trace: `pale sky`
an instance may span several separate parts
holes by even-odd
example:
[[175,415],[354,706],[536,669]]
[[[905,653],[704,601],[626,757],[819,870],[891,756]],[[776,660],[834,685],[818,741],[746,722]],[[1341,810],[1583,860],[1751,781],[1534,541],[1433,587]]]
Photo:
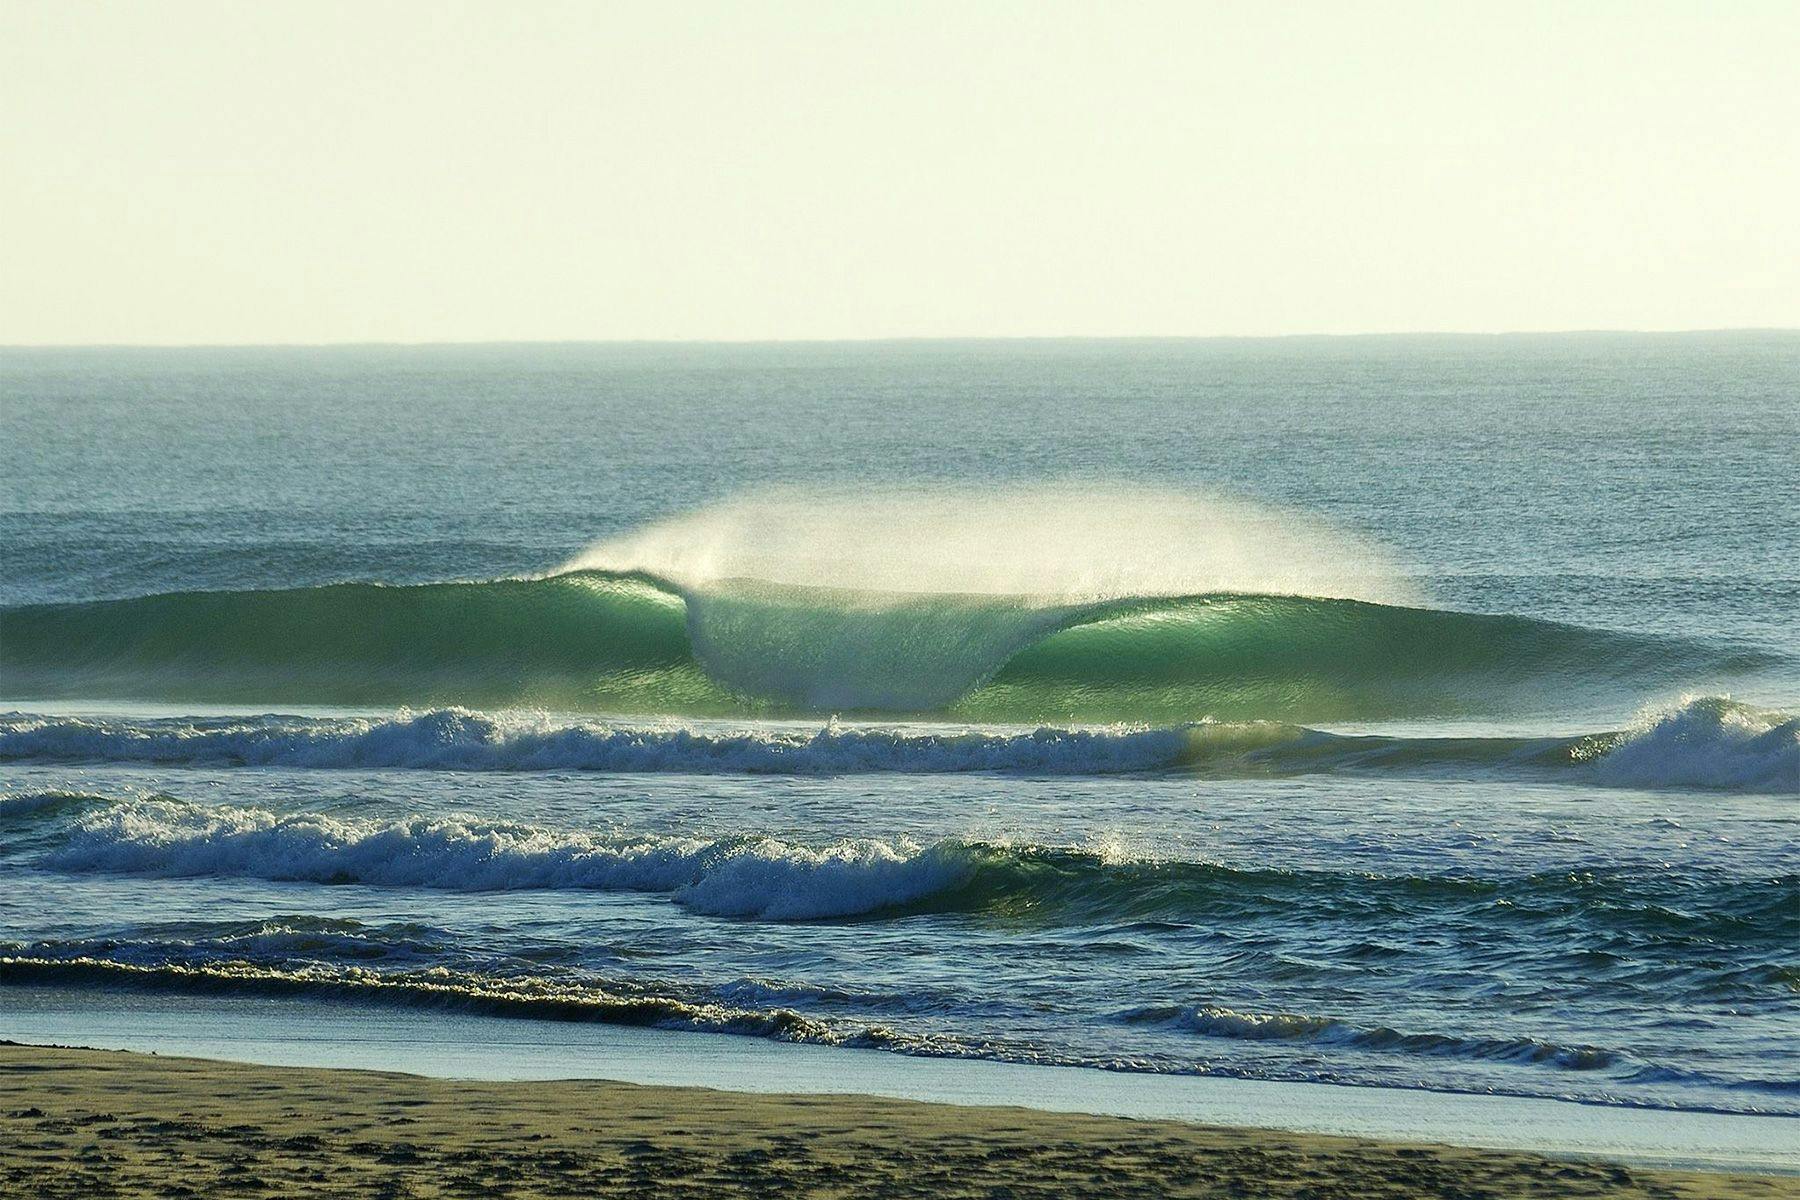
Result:
[[1347,333],[1393,331],[1800,326],[1800,2],[1188,3],[923,2],[543,3],[0,0],[0,343],[179,343]]

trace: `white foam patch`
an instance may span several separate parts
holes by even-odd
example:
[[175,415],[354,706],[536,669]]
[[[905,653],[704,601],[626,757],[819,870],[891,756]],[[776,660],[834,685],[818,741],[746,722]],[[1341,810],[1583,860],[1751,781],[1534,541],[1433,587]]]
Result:
[[[74,761],[321,768],[713,774],[1009,773],[1080,776],[1159,771],[1186,766],[1230,771],[1235,763],[1296,771],[1448,768],[1527,775],[1563,772],[1571,782],[1638,788],[1693,788],[1800,795],[1800,717],[1707,696],[1647,714],[1626,731],[1572,739],[1495,739],[1486,757],[1459,743],[1440,753],[1432,739],[1347,738],[1286,725],[1198,723],[1172,727],[1008,730],[856,726],[707,730],[682,727],[639,727],[452,709],[382,718],[244,717],[105,720],[15,713],[0,716],[0,761]],[[0,797],[0,818],[100,803],[100,799],[56,792]]]
[[1689,787],[1744,791],[1765,791],[1800,796],[1800,716],[1758,708],[1717,696],[1689,698],[1676,707],[1649,711],[1623,733],[1597,741],[1588,753],[1596,776],[1608,785],[1634,787]]
[[824,774],[882,772],[934,773],[979,771],[1086,774],[1154,769],[1179,763],[1189,743],[1186,729],[981,731],[897,729],[827,725],[815,731],[770,728],[721,732],[676,728],[633,728],[586,722],[559,723],[537,715],[488,715],[459,708],[380,719],[316,719],[265,717],[217,720],[113,721],[15,715],[0,717],[0,758],[169,763],[214,763],[329,768],[369,767],[470,770]]

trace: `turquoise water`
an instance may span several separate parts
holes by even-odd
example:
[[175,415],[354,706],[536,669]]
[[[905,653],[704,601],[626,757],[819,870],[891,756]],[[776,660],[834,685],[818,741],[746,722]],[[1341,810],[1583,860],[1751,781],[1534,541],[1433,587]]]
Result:
[[714,1031],[930,1056],[1572,1098],[1626,1105],[1800,1114],[1800,557],[1800,338],[1793,334],[1116,342],[0,352],[0,1015],[11,985],[366,1002]]

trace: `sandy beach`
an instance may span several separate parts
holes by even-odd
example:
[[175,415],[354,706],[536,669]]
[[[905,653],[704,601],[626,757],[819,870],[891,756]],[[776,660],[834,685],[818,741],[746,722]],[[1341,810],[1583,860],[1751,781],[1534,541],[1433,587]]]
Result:
[[1800,1196],[1800,1178],[1660,1171],[1518,1154],[996,1108],[971,1108],[862,1097],[768,1096],[592,1081],[477,1083],[373,1072],[266,1067],[119,1052],[46,1048],[0,1044],[0,1192],[45,1197],[252,1196],[790,1196],[1753,1197]]

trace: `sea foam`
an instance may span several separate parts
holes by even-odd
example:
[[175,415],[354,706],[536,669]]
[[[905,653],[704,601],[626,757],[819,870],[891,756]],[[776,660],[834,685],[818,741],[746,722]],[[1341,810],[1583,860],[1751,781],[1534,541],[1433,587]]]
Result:
[[563,722],[532,714],[487,714],[461,709],[444,709],[385,718],[312,719],[272,716],[210,720],[188,719],[123,721],[13,714],[0,717],[0,758],[343,768],[361,767],[518,771],[575,770],[629,772],[821,774],[895,771],[924,773],[990,771],[1089,774],[1153,769],[1178,763],[1189,740],[1183,728],[986,730],[859,727],[829,723],[812,730],[771,727],[726,731]]
[[1702,697],[1647,714],[1624,731],[1571,738],[1448,738],[1342,735],[1272,722],[1198,722],[1175,726],[1017,729],[826,724],[812,729],[768,725],[733,728],[616,725],[527,714],[444,709],[379,718],[236,717],[232,718],[102,719],[13,713],[0,716],[0,761],[67,761],[315,768],[380,768],[481,771],[579,771],[815,775],[820,774],[1005,772],[1047,775],[1086,775],[1177,770],[1227,775],[1334,771],[1499,775],[1637,788],[1684,788],[1800,795],[1800,717],[1743,705],[1722,697]]
[[798,920],[851,916],[912,902],[968,882],[979,864],[979,853],[953,840],[923,848],[904,841],[849,839],[816,849],[754,834],[711,839],[652,835],[605,836],[467,819],[345,820],[319,814],[279,815],[261,809],[201,806],[168,798],[117,802],[84,815],[44,864],[58,870],[166,876],[226,876],[474,891],[574,889],[664,892],[689,909],[716,915]]
[[1722,697],[1689,698],[1679,705],[1647,711],[1627,731],[1596,740],[1577,756],[1590,760],[1597,780],[1611,785],[1633,787],[1683,787],[1784,793],[1800,796],[1800,716],[1758,708]]

